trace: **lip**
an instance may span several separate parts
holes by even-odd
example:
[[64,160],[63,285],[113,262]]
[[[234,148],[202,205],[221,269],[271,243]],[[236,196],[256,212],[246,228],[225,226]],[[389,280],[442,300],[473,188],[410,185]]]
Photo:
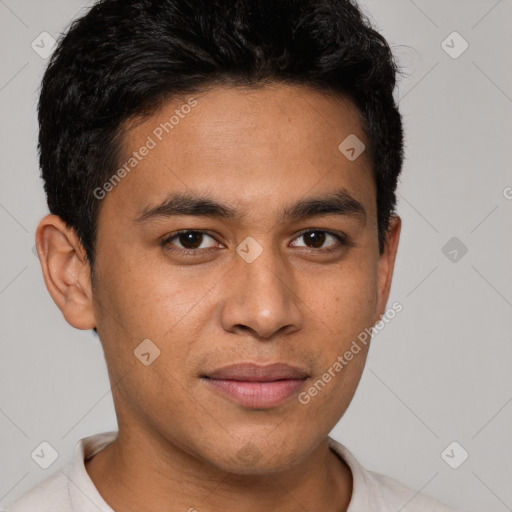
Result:
[[248,408],[261,409],[276,407],[298,392],[308,378],[308,374],[300,368],[281,363],[276,363],[268,365],[260,365],[253,363],[239,363],[220,368],[202,376],[202,380],[211,388],[232,401]]

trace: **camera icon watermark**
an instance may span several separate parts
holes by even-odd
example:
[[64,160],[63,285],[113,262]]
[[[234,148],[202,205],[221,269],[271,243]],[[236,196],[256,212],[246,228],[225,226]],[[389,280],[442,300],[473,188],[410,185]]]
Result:
[[249,236],[245,239],[237,246],[236,251],[247,263],[251,263],[257,259],[262,253],[263,249],[259,243],[253,238]]
[[454,263],[458,263],[468,252],[468,247],[457,237],[453,237],[441,248],[442,252],[448,259]]
[[237,458],[245,465],[249,467],[253,466],[261,459],[262,455],[261,451],[257,448],[255,444],[251,442],[249,442],[242,447],[237,453]]
[[41,58],[46,59],[50,56],[53,50],[56,45],[56,41],[47,31],[43,31],[31,42],[31,47]]
[[159,348],[149,339],[145,339],[135,348],[134,352],[135,356],[146,366],[150,365],[160,356],[161,352]]
[[364,152],[366,148],[364,143],[354,134],[351,134],[339,144],[338,148],[341,153],[350,161],[354,161]]
[[49,442],[43,441],[31,452],[31,458],[43,469],[48,469],[57,459],[59,455],[57,451],[53,447]]
[[442,451],[441,456],[445,463],[453,469],[457,469],[469,458],[469,454],[464,448],[464,447],[457,442],[453,441]]
[[444,51],[453,59],[457,59],[469,48],[469,44],[463,37],[460,33],[454,31],[444,40],[442,41],[441,46]]
[[512,186],[507,186],[503,191],[503,196],[508,200],[512,200]]

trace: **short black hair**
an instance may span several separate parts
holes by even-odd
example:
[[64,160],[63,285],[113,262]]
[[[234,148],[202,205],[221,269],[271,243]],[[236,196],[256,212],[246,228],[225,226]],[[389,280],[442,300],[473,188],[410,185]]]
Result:
[[402,121],[393,94],[399,69],[385,38],[377,32],[354,0],[102,0],[93,5],[87,13],[73,22],[60,39],[43,77],[38,107],[39,133],[38,150],[49,210],[74,230],[83,247],[93,271],[99,201],[93,192],[109,180],[120,164],[120,144],[125,123],[136,117],[150,115],[161,105],[175,96],[195,93],[217,85],[231,85],[255,87],[278,83],[307,86],[319,91],[334,93],[353,102],[362,115],[376,187],[379,252],[383,251],[389,221],[396,204],[395,192],[403,161]]

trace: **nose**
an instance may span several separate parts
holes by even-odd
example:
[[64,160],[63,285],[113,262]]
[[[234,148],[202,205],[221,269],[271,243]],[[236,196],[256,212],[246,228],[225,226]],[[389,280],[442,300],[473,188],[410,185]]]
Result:
[[226,277],[225,284],[224,300],[221,304],[220,319],[223,328],[228,332],[247,335],[248,331],[254,338],[269,340],[277,334],[290,334],[301,329],[303,322],[303,317],[301,305],[302,301],[298,296],[292,269],[273,251],[266,249],[257,259],[249,263],[242,258],[237,256],[233,269]]

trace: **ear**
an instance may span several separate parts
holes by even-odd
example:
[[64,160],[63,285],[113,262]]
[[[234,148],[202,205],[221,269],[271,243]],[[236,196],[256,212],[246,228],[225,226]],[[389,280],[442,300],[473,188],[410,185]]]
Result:
[[390,291],[394,267],[399,241],[401,229],[401,217],[394,215],[390,217],[390,220],[383,253],[379,256],[378,269],[378,296],[376,313],[378,316],[374,319],[374,323],[378,322],[385,311]]
[[36,231],[36,245],[44,279],[47,289],[68,323],[78,329],[88,330],[95,327],[96,323],[93,311],[93,303],[91,287],[91,276],[90,267],[84,250],[74,231],[66,225],[62,219],[55,215],[48,215],[41,220]]

